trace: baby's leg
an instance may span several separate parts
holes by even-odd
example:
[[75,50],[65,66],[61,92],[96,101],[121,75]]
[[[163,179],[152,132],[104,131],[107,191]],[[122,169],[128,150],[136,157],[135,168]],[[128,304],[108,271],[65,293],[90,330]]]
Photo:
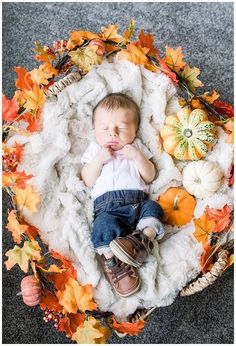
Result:
[[152,250],[154,246],[153,242],[155,239],[159,240],[164,236],[165,232],[164,226],[160,220],[163,216],[163,211],[161,207],[155,202],[151,200],[148,200],[140,203],[140,211],[139,220],[135,230],[132,234],[125,237],[120,237],[112,241],[110,245],[113,253],[121,260],[127,263],[136,267],[140,267]]
[[152,241],[154,241],[155,237],[156,239],[156,234],[157,234],[155,229],[151,227],[147,227],[143,229],[143,233]]

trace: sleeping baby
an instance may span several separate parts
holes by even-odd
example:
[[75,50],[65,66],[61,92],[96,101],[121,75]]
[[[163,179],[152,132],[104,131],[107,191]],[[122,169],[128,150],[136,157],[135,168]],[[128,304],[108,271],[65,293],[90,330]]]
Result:
[[152,182],[156,175],[156,169],[151,160],[152,154],[136,136],[140,121],[140,112],[136,103],[127,95],[120,93],[112,93],[103,98],[96,106],[93,111],[93,124],[96,140],[91,142],[81,159],[83,166],[81,173],[83,181],[91,190],[91,195],[94,205],[94,220],[92,234],[92,241],[95,251],[99,254],[108,279],[117,294],[123,297],[130,296],[139,290],[141,284],[137,269],[145,260],[154,247],[153,242],[162,238],[165,231],[162,223],[163,211],[159,204],[152,200],[148,199],[148,184]]

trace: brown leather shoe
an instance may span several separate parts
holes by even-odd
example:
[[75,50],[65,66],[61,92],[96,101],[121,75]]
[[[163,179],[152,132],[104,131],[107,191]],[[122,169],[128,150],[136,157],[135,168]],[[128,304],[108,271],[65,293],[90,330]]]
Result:
[[117,258],[113,256],[112,260],[107,260],[102,254],[102,262],[109,281],[113,287],[117,294],[123,297],[127,297],[133,294],[138,291],[141,285],[141,282],[138,275],[136,268],[133,267],[121,261]]
[[122,261],[135,267],[140,267],[150,253],[154,246],[152,242],[142,231],[136,230],[131,234],[124,237],[119,237],[111,242],[109,245],[114,255]]

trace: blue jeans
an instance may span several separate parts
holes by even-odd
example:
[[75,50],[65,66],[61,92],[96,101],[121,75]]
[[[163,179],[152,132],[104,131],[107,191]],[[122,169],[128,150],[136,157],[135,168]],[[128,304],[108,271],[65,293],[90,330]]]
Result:
[[163,237],[165,230],[160,220],[163,218],[164,213],[160,205],[154,201],[148,199],[148,194],[139,190],[117,190],[115,191],[110,191],[96,198],[94,202],[94,221],[92,235],[92,241],[93,245],[96,250],[101,249],[108,248],[111,241],[117,237],[124,236],[131,233],[136,229],[142,230],[146,227],[153,227],[156,231],[157,235],[155,239],[159,239]]

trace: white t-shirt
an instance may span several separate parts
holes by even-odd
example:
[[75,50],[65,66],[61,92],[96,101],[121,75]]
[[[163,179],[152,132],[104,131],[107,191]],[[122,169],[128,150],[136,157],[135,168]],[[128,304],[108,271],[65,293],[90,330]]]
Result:
[[[120,190],[142,190],[148,193],[148,187],[145,183],[141,177],[137,168],[133,160],[119,158],[120,149],[114,152],[114,159],[110,160],[108,163],[104,164],[100,175],[97,179],[91,191],[91,195],[92,199],[96,199],[99,196],[109,191]],[[89,145],[87,149],[84,153],[81,158],[81,163],[83,164],[91,162],[95,156],[97,151],[101,147],[93,140]],[[141,141],[140,139],[136,138],[132,144],[141,150],[149,160],[153,155]]]

